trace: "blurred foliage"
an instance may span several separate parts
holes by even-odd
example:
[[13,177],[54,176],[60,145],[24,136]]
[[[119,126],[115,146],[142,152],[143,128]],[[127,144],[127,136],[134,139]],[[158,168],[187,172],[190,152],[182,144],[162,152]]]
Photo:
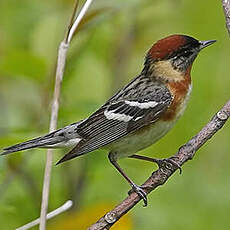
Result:
[[[94,223],[102,216],[107,212],[113,208],[113,205],[109,204],[105,204],[101,203],[101,204],[91,207],[90,207],[85,210],[74,212],[70,214],[63,214],[63,216],[58,218],[58,220],[54,221],[49,225],[48,230],[61,230],[66,229],[70,230],[83,229],[88,229],[86,228],[90,226],[90,223]],[[123,218],[112,227],[111,230],[132,230],[133,228],[132,219],[131,221],[130,215],[127,215]]]
[[[63,84],[58,126],[61,127],[85,117],[91,113],[119,88],[141,71],[144,55],[153,42],[167,35],[177,33],[191,35],[201,40],[218,39],[218,43],[202,51],[195,63],[192,71],[193,85],[193,93],[185,114],[170,133],[155,145],[143,151],[142,154],[158,157],[166,157],[174,153],[178,147],[196,133],[229,98],[229,39],[226,31],[221,2],[219,1],[182,0],[119,0],[113,1],[99,0],[94,2],[87,17],[75,37],[70,47]],[[50,110],[50,102],[52,97],[57,51],[58,46],[65,33],[66,26],[72,11],[73,0],[19,0],[0,1],[0,148],[46,133],[48,129]],[[230,132],[227,126],[200,150],[194,160],[185,165],[182,176],[176,175],[165,185],[157,190],[149,196],[149,207],[143,208],[141,204],[134,208],[120,226],[114,226],[114,229],[157,229],[161,230],[170,229],[204,230],[228,229],[230,208],[229,151]],[[129,189],[127,184],[109,163],[104,151],[96,151],[83,157],[53,168],[49,207],[51,211],[70,198],[76,203],[72,210],[49,221],[51,229],[70,229],[70,225],[80,230],[102,215],[104,209],[108,210],[112,206],[104,204],[118,203],[124,197]],[[0,228],[5,230],[14,229],[38,217],[39,213],[45,158],[45,150],[33,150],[0,158]],[[136,183],[141,183],[153,170],[154,165],[125,158],[120,163]],[[67,150],[57,150],[54,157],[56,162]]]

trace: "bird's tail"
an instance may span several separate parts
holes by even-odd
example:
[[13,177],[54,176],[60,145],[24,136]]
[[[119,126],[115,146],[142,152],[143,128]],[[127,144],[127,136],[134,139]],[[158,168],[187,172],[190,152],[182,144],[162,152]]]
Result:
[[0,155],[6,155],[11,153],[34,148],[38,147],[43,148],[53,148],[68,147],[75,146],[81,139],[79,135],[77,133],[77,127],[80,122],[77,122],[63,128],[55,131],[46,135],[26,141],[3,149],[5,151]]

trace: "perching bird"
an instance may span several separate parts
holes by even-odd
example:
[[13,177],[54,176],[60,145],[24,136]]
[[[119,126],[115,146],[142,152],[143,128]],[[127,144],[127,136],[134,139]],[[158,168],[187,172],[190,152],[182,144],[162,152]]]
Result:
[[200,41],[185,35],[171,35],[155,43],[147,53],[144,64],[144,67],[140,74],[113,96],[92,115],[85,119],[48,134],[4,149],[3,155],[19,151],[38,147],[47,148],[74,147],[71,151],[64,156],[58,163],[63,162],[90,152],[96,149],[103,148],[109,150],[109,160],[128,182],[132,188],[144,201],[147,206],[147,199],[145,191],[131,180],[118,165],[117,160],[123,157],[129,157],[156,162],[159,162],[156,159],[138,155],[136,155],[137,152],[153,144],[168,132],[183,113],[185,109],[192,89],[190,73],[193,62],[202,49],[214,43],[216,40]]

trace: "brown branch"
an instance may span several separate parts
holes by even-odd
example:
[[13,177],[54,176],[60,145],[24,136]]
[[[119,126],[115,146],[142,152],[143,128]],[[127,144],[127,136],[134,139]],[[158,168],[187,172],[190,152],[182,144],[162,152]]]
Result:
[[[178,152],[173,156],[171,157],[175,162],[181,166],[187,161],[192,159],[198,149],[203,145],[219,130],[220,130],[230,116],[230,99],[219,112],[218,111],[207,125],[195,136],[189,140],[186,144],[179,148]],[[136,193],[132,193],[112,210],[107,213],[94,224],[87,229],[90,230],[104,230],[109,229],[115,223],[125,214],[131,209],[140,201],[140,197]],[[157,171],[153,172],[151,176],[147,179],[143,185],[141,185],[145,187],[144,191],[148,194],[154,190],[159,186],[164,184],[177,169],[175,165],[168,162],[165,162]]]

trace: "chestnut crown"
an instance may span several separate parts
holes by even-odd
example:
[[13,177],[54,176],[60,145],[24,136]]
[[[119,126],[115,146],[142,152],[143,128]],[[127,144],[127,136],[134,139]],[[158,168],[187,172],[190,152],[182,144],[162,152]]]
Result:
[[148,52],[146,57],[146,61],[147,63],[151,62],[164,61],[169,60],[175,68],[176,68],[182,71],[187,69],[193,62],[200,51],[204,48],[214,43],[217,40],[199,41],[192,37],[185,35],[172,35],[158,41],[152,46]]

